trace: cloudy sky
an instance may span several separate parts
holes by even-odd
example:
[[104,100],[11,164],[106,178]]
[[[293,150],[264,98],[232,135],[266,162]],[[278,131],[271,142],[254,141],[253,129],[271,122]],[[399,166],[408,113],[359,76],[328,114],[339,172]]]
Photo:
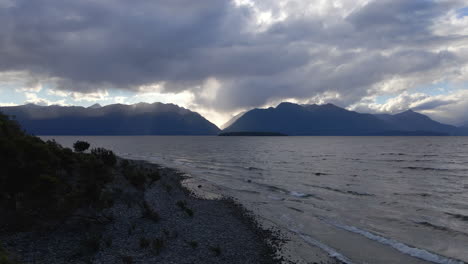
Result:
[[15,105],[24,103],[78,105],[148,102],[174,103],[199,112],[219,126],[235,114],[247,109],[275,105],[282,101],[305,103],[333,103],[356,111],[396,113],[410,108],[429,115],[437,120],[457,125],[468,120],[468,0],[173,0],[33,0],[0,0],[0,105]]

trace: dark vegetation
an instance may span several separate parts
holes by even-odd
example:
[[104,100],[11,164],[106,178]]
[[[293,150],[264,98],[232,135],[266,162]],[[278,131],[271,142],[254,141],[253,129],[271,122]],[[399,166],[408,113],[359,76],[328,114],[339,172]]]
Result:
[[54,141],[45,142],[37,137],[26,134],[15,121],[0,113],[0,216],[0,229],[12,231],[33,228],[50,220],[60,221],[63,217],[68,216],[78,208],[87,207],[98,207],[108,205],[108,201],[101,201],[106,196],[102,189],[106,183],[112,180],[112,170],[116,163],[116,157],[112,151],[98,148],[91,150],[90,154],[82,152],[90,147],[87,142],[79,142],[75,143],[76,152],[61,146]]
[[73,144],[74,151],[75,150],[77,152],[83,152],[87,150],[88,148],[89,150],[90,144],[88,142],[82,141],[78,141]]
[[16,264],[19,262],[12,260],[12,259],[8,252],[4,250],[1,244],[0,245],[0,264]]
[[[170,170],[136,162],[118,159],[112,151],[96,148],[87,151],[90,146],[85,142],[76,142],[74,146],[75,152],[52,141],[45,142],[24,132],[17,123],[0,113],[0,237],[5,248],[0,247],[0,264],[16,264],[15,256],[24,263],[150,263],[141,261],[150,259],[167,260],[168,255],[175,259],[172,263],[179,263],[185,257],[196,263],[216,263],[212,261],[200,262],[194,260],[209,258],[225,263],[242,263],[231,258],[243,259],[237,250],[262,261],[248,263],[279,263],[274,256],[273,246],[262,243],[263,239],[272,237],[270,233],[257,229],[257,224],[236,207],[232,207],[227,201],[201,201],[189,196],[187,190],[181,188],[178,176]],[[230,247],[224,243],[225,237],[240,236],[241,241]],[[210,235],[205,231],[214,227],[218,228],[220,235]],[[250,231],[238,233],[237,225],[246,225]],[[171,203],[159,202],[156,198],[173,199]],[[226,212],[213,215],[210,210]],[[129,248],[129,244],[136,244],[136,249]],[[198,209],[195,216],[193,208]]]

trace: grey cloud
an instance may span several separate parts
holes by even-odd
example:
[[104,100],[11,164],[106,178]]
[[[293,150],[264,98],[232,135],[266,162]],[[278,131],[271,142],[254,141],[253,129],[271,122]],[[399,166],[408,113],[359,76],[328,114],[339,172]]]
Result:
[[[336,92],[341,95],[339,104],[345,106],[355,103],[368,94],[374,85],[389,78],[403,77],[459,67],[468,63],[454,52],[442,51],[453,41],[459,41],[464,36],[436,36],[430,31],[434,22],[449,11],[459,9],[463,1],[409,0],[381,0],[373,1],[343,18],[302,15],[300,1],[295,1],[294,15],[260,32],[251,28],[254,12],[247,7],[239,7],[227,0],[141,0],[135,1],[113,0],[90,1],[54,0],[17,0],[7,7],[0,8],[0,71],[28,71],[37,76],[52,77],[61,89],[90,92],[103,88],[136,89],[140,86],[157,82],[166,82],[165,91],[172,92],[190,89],[196,94],[196,103],[220,110],[227,110],[259,106],[273,100],[284,98],[309,98],[324,92]],[[200,85],[209,77],[217,78],[222,84],[214,101],[200,97]],[[276,15],[281,12],[275,1],[257,1],[262,8],[269,6]],[[426,76],[429,82],[441,76]]]

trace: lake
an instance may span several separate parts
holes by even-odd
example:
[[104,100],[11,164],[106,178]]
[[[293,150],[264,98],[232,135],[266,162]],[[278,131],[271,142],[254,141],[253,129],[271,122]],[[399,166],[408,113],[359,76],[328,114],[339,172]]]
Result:
[[89,141],[93,147],[105,147],[126,158],[144,160],[180,169],[201,182],[215,186],[219,192],[236,198],[247,208],[284,231],[292,233],[303,242],[301,252],[308,252],[307,247],[318,247],[345,263],[459,263],[468,262],[468,137],[254,137],[178,136],[134,136],[110,137],[76,136],[72,137],[55,136],[42,138],[55,140],[68,148],[78,139]]

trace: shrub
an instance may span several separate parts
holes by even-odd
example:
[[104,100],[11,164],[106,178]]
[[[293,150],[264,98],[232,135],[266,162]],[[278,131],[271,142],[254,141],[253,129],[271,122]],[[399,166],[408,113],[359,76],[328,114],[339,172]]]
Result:
[[100,244],[101,236],[99,235],[94,234],[87,237],[82,241],[82,245],[83,249],[90,253],[90,254],[94,254],[98,252],[100,248]]
[[156,255],[159,255],[162,249],[164,248],[165,244],[163,240],[158,238],[156,239],[154,239],[152,243],[152,248]]
[[188,243],[190,246],[191,247],[194,249],[198,247],[198,242],[194,241],[189,241]]
[[123,263],[126,264],[132,264],[134,263],[133,258],[132,256],[121,256],[122,260]]
[[144,189],[146,182],[146,178],[144,174],[141,171],[128,168],[124,170],[124,177],[135,187],[139,189]]
[[176,204],[179,208],[184,209],[186,208],[186,202],[184,201],[180,200],[176,202]]
[[90,144],[88,142],[84,141],[76,141],[73,145],[73,147],[76,152],[81,152],[79,153],[86,151],[88,148],[89,150]]
[[221,254],[221,248],[218,246],[214,246],[216,247],[212,247],[208,248],[216,255],[214,256],[220,256]]
[[95,148],[91,150],[91,154],[100,160],[106,165],[109,166],[113,166],[116,164],[117,160],[116,156],[115,155],[112,151],[104,149],[105,148]]
[[140,248],[143,248],[141,249],[149,247],[151,243],[151,241],[145,237],[141,237],[143,238],[140,238]]
[[145,200],[143,203],[143,217],[154,221],[157,222],[160,220],[160,217],[158,213],[150,207],[150,206]]
[[0,264],[15,264],[19,262],[12,260],[7,251],[3,249],[1,245],[0,246]]
[[188,216],[193,217],[194,215],[194,214],[193,210],[189,208],[185,208],[185,210],[184,210],[187,214]]
[[151,183],[153,183],[160,180],[161,177],[158,171],[153,171],[148,174],[148,178],[149,178]]
[[163,184],[163,185],[167,192],[170,193],[172,190],[172,186],[166,183]]

